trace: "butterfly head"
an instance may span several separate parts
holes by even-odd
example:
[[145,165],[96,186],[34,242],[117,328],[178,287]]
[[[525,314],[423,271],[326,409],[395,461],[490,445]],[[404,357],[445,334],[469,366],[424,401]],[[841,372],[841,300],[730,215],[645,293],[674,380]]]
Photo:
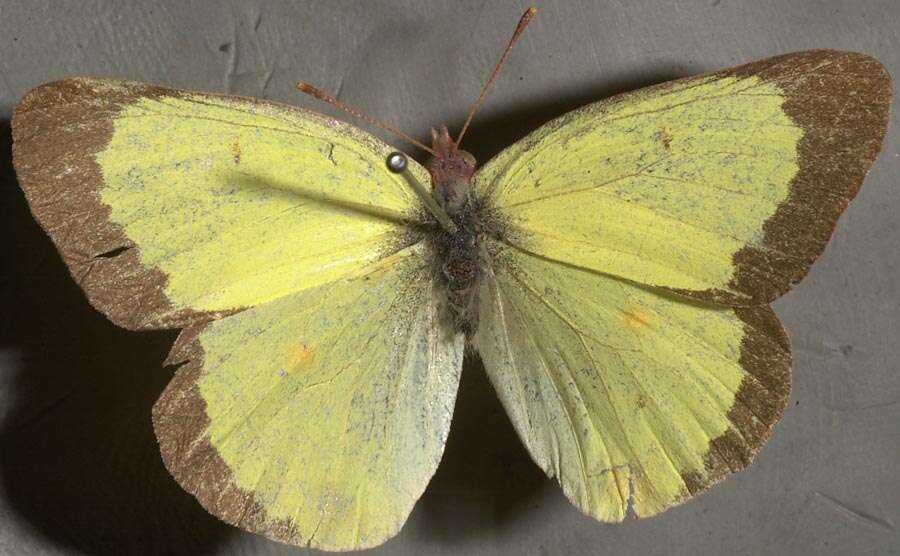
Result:
[[467,151],[458,148],[458,144],[451,138],[446,126],[441,126],[439,130],[432,128],[432,150],[433,155],[426,163],[426,167],[434,173],[433,169],[444,169],[469,178],[474,174],[476,163],[475,157]]
[[451,213],[458,211],[461,206],[465,204],[469,192],[471,180],[476,168],[476,160],[472,154],[458,148],[458,144],[451,138],[446,126],[441,126],[440,129],[432,129],[432,148],[433,156],[428,159],[426,166],[431,175],[433,190],[438,201]]

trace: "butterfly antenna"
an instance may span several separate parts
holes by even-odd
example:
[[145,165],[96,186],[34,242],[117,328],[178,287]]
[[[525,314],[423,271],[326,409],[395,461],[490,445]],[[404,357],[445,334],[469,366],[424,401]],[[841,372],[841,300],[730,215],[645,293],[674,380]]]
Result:
[[297,89],[304,93],[314,97],[335,107],[359,119],[393,134],[435,156],[437,155],[432,149],[401,131],[355,109],[350,107],[319,89],[302,81],[297,84]]
[[469,112],[468,116],[454,144],[458,147],[462,140],[475,114],[478,110],[483,102],[499,71],[505,62],[512,49],[521,36],[532,19],[536,14],[538,10],[534,7],[530,7],[525,12],[520,19],[516,28],[506,48]]

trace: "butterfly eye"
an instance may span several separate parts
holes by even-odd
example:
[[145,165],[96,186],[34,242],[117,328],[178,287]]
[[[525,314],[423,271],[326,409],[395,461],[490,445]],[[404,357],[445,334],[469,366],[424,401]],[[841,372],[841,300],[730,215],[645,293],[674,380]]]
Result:
[[401,173],[405,171],[408,165],[407,157],[402,153],[398,152],[394,152],[389,154],[386,160],[386,163],[389,170],[394,173]]
[[476,160],[474,156],[470,152],[463,150],[458,150],[459,154],[462,159],[469,165],[473,167],[476,165]]

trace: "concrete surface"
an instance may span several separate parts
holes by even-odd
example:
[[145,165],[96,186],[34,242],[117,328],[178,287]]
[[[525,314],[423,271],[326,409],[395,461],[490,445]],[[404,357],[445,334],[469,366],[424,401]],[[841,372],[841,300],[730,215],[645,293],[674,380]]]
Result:
[[[0,164],[3,271],[0,277],[0,554],[292,554],[298,551],[225,526],[207,514],[169,478],[161,465],[150,425],[150,407],[171,374],[159,366],[175,333],[131,333],[117,328],[89,308],[46,237],[29,216],[9,163],[9,116],[13,104],[31,87],[60,77],[85,74],[134,79],[187,88],[254,95],[330,111],[292,89],[298,78],[319,85],[349,103],[424,139],[431,124],[458,126],[525,5],[520,2],[184,2],[66,2],[0,0]],[[690,503],[652,519],[615,525],[598,524],[570,507],[555,484],[545,479],[521,448],[476,360],[466,366],[454,427],[442,466],[399,536],[374,552],[378,554],[900,554],[900,248],[900,123],[895,118],[883,152],[860,195],[841,220],[832,243],[807,279],[775,305],[795,345],[794,394],[783,420],[753,466]],[[641,86],[813,46],[851,49],[874,54],[900,79],[900,1],[586,1],[537,2],[542,11],[512,57],[465,145],[483,161],[540,123],[587,102]]]

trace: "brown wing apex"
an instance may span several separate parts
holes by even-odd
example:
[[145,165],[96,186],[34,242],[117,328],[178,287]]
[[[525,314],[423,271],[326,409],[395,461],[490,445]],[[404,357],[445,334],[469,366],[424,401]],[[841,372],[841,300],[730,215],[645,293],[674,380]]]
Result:
[[124,230],[109,219],[110,209],[99,200],[103,178],[95,157],[111,140],[114,116],[135,100],[178,94],[174,91],[142,83],[73,78],[42,85],[28,92],[15,108],[12,119],[13,161],[18,180],[34,216],[52,239],[73,277],[85,292],[91,304],[118,325],[128,329],[174,328],[206,320],[219,316],[174,308],[164,293],[167,278],[159,269],[145,267],[140,261],[138,247],[126,237]]
[[757,245],[748,245],[734,254],[735,274],[727,289],[701,292],[682,292],[691,296],[732,305],[751,305],[770,302],[784,294],[807,274],[812,264],[822,253],[835,228],[838,218],[856,195],[879,152],[887,129],[892,95],[891,78],[882,64],[868,55],[832,50],[814,50],[784,55],[726,70],[718,74],[724,77],[753,75],[778,85],[786,95],[783,110],[804,132],[799,145],[799,171],[791,183],[789,197],[764,224],[762,241]]

